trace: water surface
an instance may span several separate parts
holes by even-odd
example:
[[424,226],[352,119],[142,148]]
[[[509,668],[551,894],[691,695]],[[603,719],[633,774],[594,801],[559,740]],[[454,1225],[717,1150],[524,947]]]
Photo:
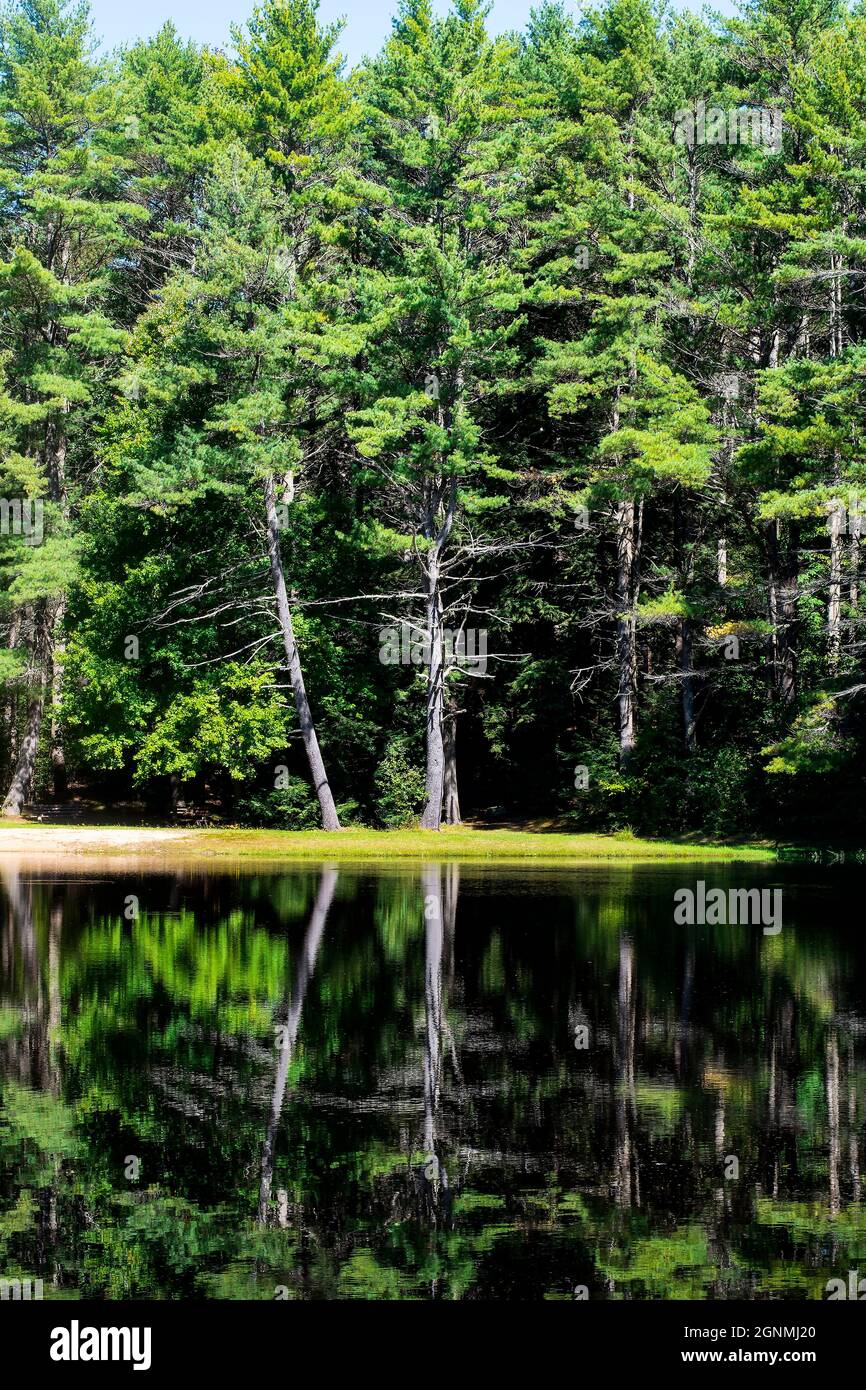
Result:
[[[496,1298],[825,1298],[827,1281],[866,1267],[866,1206],[861,1175],[866,1088],[866,965],[859,870],[831,867],[655,865],[570,868],[425,865],[154,870],[108,862],[85,870],[6,865],[0,880],[0,1278],[42,1278],[46,1298]],[[757,926],[676,926],[672,894],[701,878],[714,887],[782,887],[785,925],[776,936]]]

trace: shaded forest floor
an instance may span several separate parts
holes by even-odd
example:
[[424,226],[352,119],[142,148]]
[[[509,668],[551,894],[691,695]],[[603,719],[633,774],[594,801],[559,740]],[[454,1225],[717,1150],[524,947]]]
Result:
[[578,862],[598,860],[637,861],[678,860],[773,861],[777,851],[769,844],[733,845],[641,839],[628,835],[573,834],[543,829],[543,823],[532,829],[483,829],[464,825],[436,831],[348,829],[340,832],[108,826],[55,826],[18,821],[0,825],[0,854],[166,854],[175,857],[323,861],[422,859],[496,860],[500,861],[547,860]]

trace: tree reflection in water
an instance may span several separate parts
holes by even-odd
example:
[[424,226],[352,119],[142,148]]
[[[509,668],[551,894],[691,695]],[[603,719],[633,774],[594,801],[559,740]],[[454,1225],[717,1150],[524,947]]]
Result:
[[[575,870],[444,865],[216,873],[191,869],[135,875],[140,915],[126,920],[130,875],[107,863],[61,877],[19,865],[3,869],[0,941],[0,1273],[44,1278],[49,1296],[272,1298],[277,1287],[294,1297],[569,1297],[582,1284],[593,1298],[824,1297],[826,1282],[866,1263],[861,1167],[866,963],[853,911],[858,885],[845,869],[748,869],[785,882],[785,929],[775,938],[748,927],[675,927],[671,899],[683,872],[669,866]],[[701,871],[722,885],[738,883],[735,867]],[[585,1021],[590,1046],[575,1049],[573,1019]],[[128,1155],[140,1159],[138,1182],[124,1174]]]

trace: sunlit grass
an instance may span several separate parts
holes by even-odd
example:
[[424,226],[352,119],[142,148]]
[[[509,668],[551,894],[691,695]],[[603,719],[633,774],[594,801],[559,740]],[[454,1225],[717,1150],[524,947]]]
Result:
[[[769,845],[721,845],[702,842],[641,839],[630,834],[575,834],[542,830],[480,829],[464,826],[442,828],[440,832],[411,829],[384,831],[351,828],[338,832],[195,828],[179,829],[169,834],[140,827],[113,827],[103,840],[99,827],[29,826],[26,838],[46,849],[55,841],[58,849],[130,854],[161,849],[174,857],[249,858],[272,860],[399,860],[594,861],[773,861],[777,852]],[[0,829],[0,849],[3,845],[3,833]]]

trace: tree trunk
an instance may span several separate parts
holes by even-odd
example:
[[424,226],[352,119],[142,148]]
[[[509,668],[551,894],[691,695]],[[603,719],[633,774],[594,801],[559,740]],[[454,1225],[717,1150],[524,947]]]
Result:
[[[829,339],[829,354],[833,359],[841,355],[844,345],[842,284],[844,265],[841,255],[835,253],[830,253],[830,272]],[[843,220],[842,229],[844,233],[848,220]]]
[[292,998],[289,1004],[275,1077],[268,1123],[261,1161],[258,1218],[261,1223],[267,1222],[272,1187],[276,1138],[283,1106],[291,1061],[300,1025],[304,1002],[309,984],[314,972],[319,949],[338,880],[338,870],[332,866],[322,870],[316,898],[304,940],[302,953],[298,966]]
[[627,767],[634,751],[635,739],[636,628],[633,607],[633,588],[636,547],[635,540],[635,506],[633,501],[623,501],[616,504],[617,544],[617,656],[619,673],[618,711],[620,760],[622,768]]
[[18,706],[18,693],[13,685],[8,692],[5,710],[5,726],[8,732],[5,767],[5,775],[10,781],[16,765],[19,751]]
[[[693,752],[696,746],[695,691],[693,656],[693,620],[686,614],[680,619],[676,642],[676,650],[680,674],[683,727],[683,742],[687,753]],[[674,527],[679,560],[682,592],[687,606],[693,585],[694,567],[690,513],[693,502],[689,496],[678,492],[675,499],[674,512]]]
[[849,1037],[847,1054],[848,1100],[849,1141],[849,1171],[851,1198],[853,1203],[859,1203],[861,1194],[859,1150],[859,1127],[857,1121],[857,1085],[855,1067],[853,1042]]
[[785,545],[781,542],[779,525],[776,521],[769,530],[770,583],[770,612],[774,630],[774,653],[776,685],[784,704],[793,704],[797,694],[797,605],[799,589],[799,574],[797,549],[798,535],[796,526],[791,522]]
[[[37,604],[34,621],[31,666],[38,674],[38,689],[29,702],[25,734],[19,747],[15,770],[0,814],[11,817],[19,815],[31,789],[43,720],[47,690],[53,680],[55,668],[54,642],[65,612],[65,601],[61,596],[53,609],[49,600],[43,599]],[[50,500],[58,505],[64,518],[68,518],[68,504],[66,473],[68,444],[66,422],[59,419],[49,421],[46,431],[44,450]],[[64,268],[68,260],[68,245],[64,238],[65,258],[61,262]],[[56,766],[52,747],[52,763]]]
[[772,678],[778,687],[779,655],[778,614],[778,601],[776,580],[772,568],[768,580],[768,609],[771,631],[769,640]]
[[849,597],[852,608],[856,607],[859,601],[860,546],[862,526],[862,519],[858,512],[852,511],[850,515],[849,530]]
[[443,935],[448,987],[453,986],[455,966],[456,914],[459,896],[460,872],[459,862],[453,861],[443,867],[444,882],[443,903]]
[[[51,756],[53,787],[53,794],[56,801],[61,802],[65,800],[68,788],[64,746],[61,725],[59,719],[59,710],[62,691],[62,667],[60,657],[64,649],[63,644],[59,641],[54,643],[51,654]],[[65,612],[65,600],[61,600],[55,616],[55,631],[61,626]]]
[[450,1194],[450,1188],[447,1170],[439,1155],[437,1123],[443,1076],[443,1042],[448,1031],[443,1007],[443,955],[444,939],[442,873],[440,866],[429,866],[422,871],[422,889],[424,897],[425,943],[425,1047],[423,1069],[424,1097],[424,1129],[423,1133],[425,1194],[430,1216],[436,1221],[447,1217]]
[[274,477],[268,474],[264,486],[267,527],[267,541],[270,569],[287,664],[306,753],[321,811],[323,827],[327,830],[340,830],[340,825],[314,726],[306,691],[294,633],[279,545],[279,532],[276,507]]
[[825,1075],[826,1098],[828,1121],[828,1156],[829,1212],[831,1217],[837,1216],[840,1210],[840,1165],[839,1092],[839,1067],[838,1044],[835,1033],[831,1033],[826,1040],[825,1049],[826,1058]]
[[614,1199],[619,1207],[627,1209],[640,1204],[639,1176],[633,1138],[635,1115],[635,1014],[636,1008],[634,972],[635,968],[633,943],[629,937],[622,935],[620,940],[617,1009],[618,1042],[616,1060],[617,1085],[616,1090],[616,1118],[614,1148]]
[[49,916],[48,953],[48,974],[49,1003],[47,1037],[48,1068],[52,1094],[59,1097],[61,1093],[60,1052],[62,1029],[61,948],[65,899],[62,898],[52,903]]
[[440,866],[431,866],[424,869],[422,876],[425,912],[425,1007],[426,1041],[424,1064],[424,1145],[428,1155],[436,1152],[435,1117],[438,1108],[441,1084],[443,1017],[442,988],[443,914]]
[[[11,779],[18,759],[18,696],[15,681],[8,683],[4,708],[4,727],[6,735],[6,755],[5,774]],[[20,610],[14,610],[10,622],[8,647],[11,652],[17,648],[20,633],[21,619]]]
[[841,613],[843,545],[842,534],[844,511],[840,504],[834,504],[830,511],[828,522],[830,550],[828,608],[828,663],[831,671],[835,671],[838,665],[841,648]]
[[454,712],[449,712],[444,719],[443,728],[444,763],[444,820],[447,825],[461,824],[461,819],[457,779],[457,760],[456,751],[457,717]]
[[441,823],[445,772],[445,759],[443,731],[444,671],[444,623],[439,580],[440,576],[438,559],[431,557],[426,566],[425,579],[427,595],[426,611],[428,654],[426,717],[426,749],[425,804],[420,827],[439,831]]
[[[693,146],[687,146],[687,166],[689,229],[687,245],[686,282],[691,294],[699,240],[698,219],[699,177],[698,150]],[[695,317],[690,316],[691,331],[696,332],[697,322]]]
[[30,794],[44,709],[44,688],[29,701],[25,733],[20,745],[17,763],[2,809],[2,816],[7,817],[17,817],[21,815],[22,809]]
[[696,746],[696,731],[693,662],[693,624],[691,618],[683,618],[680,627],[679,652],[682,688],[682,704],[684,743],[687,752],[692,753]]
[[781,626],[780,639],[780,689],[784,703],[793,704],[797,694],[797,627],[798,569],[796,554],[793,549],[786,555],[782,584],[779,590],[779,613]]
[[34,617],[33,660],[37,683],[29,701],[25,731],[19,746],[15,769],[0,814],[5,817],[21,816],[23,806],[31,794],[34,773],[44,712],[47,677],[51,643],[51,622],[47,600],[38,601]]

